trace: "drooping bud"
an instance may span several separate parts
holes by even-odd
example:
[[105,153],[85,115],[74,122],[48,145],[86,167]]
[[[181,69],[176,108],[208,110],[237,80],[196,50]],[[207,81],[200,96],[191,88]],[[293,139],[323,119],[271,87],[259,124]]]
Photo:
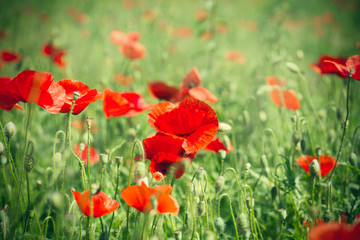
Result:
[[241,233],[249,232],[250,231],[248,218],[247,214],[243,213],[241,213],[238,218],[239,229]]
[[245,169],[246,171],[250,169],[251,168],[251,164],[250,163],[246,163],[245,165]]
[[279,209],[278,212],[279,216],[281,221],[285,221],[287,217],[287,211],[284,209]]
[[33,168],[35,164],[35,162],[33,156],[29,155],[25,157],[24,166],[24,170],[29,173]]
[[226,157],[226,151],[224,150],[219,150],[217,154],[218,159],[219,161],[223,161]]
[[221,234],[224,233],[225,229],[225,224],[224,220],[220,217],[216,218],[214,222],[215,228],[217,231],[217,232]]
[[286,65],[286,66],[291,72],[296,73],[300,73],[300,71],[299,67],[295,64],[291,62],[287,62]]
[[4,150],[4,146],[2,142],[0,142],[0,154],[2,154]]
[[134,172],[134,180],[136,184],[137,184],[141,183],[139,181],[145,177],[146,177],[146,166],[144,162],[138,162],[135,167]]
[[16,131],[16,127],[14,123],[12,122],[7,122],[9,123],[5,124],[4,128],[5,136],[9,139],[15,135]]
[[204,200],[201,200],[198,204],[197,208],[198,214],[200,217],[205,215],[206,211],[205,202]]
[[271,197],[273,201],[275,201],[277,196],[277,193],[278,191],[276,186],[274,186],[273,188],[272,186],[271,193]]
[[225,180],[224,176],[219,176],[216,181],[215,184],[215,192],[218,193],[222,190],[225,182]]
[[233,129],[232,128],[229,124],[222,122],[220,122],[219,125],[218,132],[220,133],[224,133],[229,132]]
[[310,165],[310,169],[309,170],[312,177],[316,177],[320,172],[320,167],[318,161],[319,160],[314,159]]
[[182,231],[180,230],[176,230],[174,231],[175,239],[176,240],[181,240],[182,238]]
[[81,154],[85,148],[86,145],[84,143],[80,143],[79,146],[79,154],[81,157]]

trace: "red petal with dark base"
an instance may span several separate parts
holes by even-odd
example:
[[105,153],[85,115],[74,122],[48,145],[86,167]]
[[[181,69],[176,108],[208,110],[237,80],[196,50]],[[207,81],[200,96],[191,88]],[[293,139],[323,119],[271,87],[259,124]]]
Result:
[[186,74],[181,84],[181,88],[183,88],[190,89],[190,88],[199,86],[201,82],[200,76],[197,68],[195,67],[193,67],[191,71]]
[[176,98],[179,93],[180,90],[177,88],[173,86],[170,86],[165,83],[158,81],[160,82],[149,82],[148,84],[148,88],[151,95],[156,98],[161,99],[172,102]]
[[215,111],[207,104],[196,99],[189,98],[180,102],[180,105],[176,106],[168,102],[160,103],[154,106],[148,115],[149,119],[148,120],[151,127],[164,134],[179,138],[184,140],[183,147],[186,151],[197,151],[207,145],[214,137],[218,129],[218,120]]

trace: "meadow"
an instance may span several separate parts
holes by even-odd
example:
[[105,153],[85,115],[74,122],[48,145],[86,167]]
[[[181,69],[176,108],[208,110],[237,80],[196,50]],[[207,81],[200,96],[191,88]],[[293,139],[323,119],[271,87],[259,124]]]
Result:
[[360,239],[360,93],[360,3],[350,0],[313,1],[257,0],[252,1],[220,0],[177,1],[173,0],[69,1],[14,0],[0,2],[0,233],[1,239],[298,239]]

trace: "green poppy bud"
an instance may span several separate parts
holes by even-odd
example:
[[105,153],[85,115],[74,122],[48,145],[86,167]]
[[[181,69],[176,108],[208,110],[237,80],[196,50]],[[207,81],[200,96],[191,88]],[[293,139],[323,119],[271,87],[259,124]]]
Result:
[[198,203],[197,207],[198,215],[200,216],[204,216],[206,212],[205,202],[206,201],[202,200]]
[[279,216],[281,221],[285,221],[287,217],[287,211],[284,209],[279,209],[278,212]]
[[318,161],[319,160],[314,159],[310,165],[310,169],[309,170],[312,177],[316,177],[320,172],[320,167]]
[[31,172],[32,168],[33,169],[35,162],[34,158],[32,157],[34,156],[29,156],[31,155],[25,157],[24,166],[24,170],[27,172]]
[[306,148],[306,141],[303,139],[301,139],[300,144],[302,153],[303,152],[305,152]]
[[233,129],[232,128],[229,124],[221,122],[220,121],[218,131],[220,133],[224,133],[229,132]]
[[141,183],[140,180],[146,177],[146,166],[144,162],[138,162],[135,167],[134,172],[134,180],[136,184],[140,184]]
[[287,62],[286,65],[286,66],[291,72],[296,73],[300,73],[300,71],[299,67],[295,64],[291,62]]
[[223,188],[225,182],[225,178],[223,176],[219,176],[216,181],[215,184],[215,189],[216,193],[219,193]]
[[272,186],[271,193],[271,197],[273,201],[275,201],[277,196],[277,193],[278,191],[276,186],[274,186],[273,188]]
[[181,240],[182,238],[182,231],[180,230],[176,230],[174,231],[175,239],[177,240]]
[[100,154],[100,161],[102,165],[105,165],[108,161],[108,154]]
[[223,161],[226,157],[226,151],[224,150],[219,150],[217,154],[218,159],[219,161]]
[[349,161],[351,165],[356,166],[357,166],[357,157],[356,153],[352,152],[349,156]]
[[295,146],[301,139],[301,133],[299,131],[295,131],[292,136],[292,140]]
[[246,171],[250,169],[251,168],[251,164],[250,163],[246,163],[245,165],[245,169]]
[[217,231],[217,232],[221,234],[224,233],[225,229],[225,224],[224,220],[220,217],[216,218],[214,222],[215,228]]
[[206,230],[204,234],[204,240],[213,240],[217,239],[215,237],[215,233],[209,230]]
[[0,154],[2,154],[4,150],[4,146],[2,142],[0,142]]
[[123,161],[123,157],[121,156],[117,156],[116,155],[115,160],[116,165],[120,166],[121,165]]
[[12,122],[7,122],[9,123],[5,124],[4,128],[5,136],[9,139],[15,135],[16,131],[16,127],[14,123]]
[[250,230],[248,218],[247,214],[243,213],[241,213],[238,218],[239,229],[241,233],[249,232]]
[[261,122],[266,122],[267,120],[267,115],[264,111],[260,111],[259,114],[259,118]]

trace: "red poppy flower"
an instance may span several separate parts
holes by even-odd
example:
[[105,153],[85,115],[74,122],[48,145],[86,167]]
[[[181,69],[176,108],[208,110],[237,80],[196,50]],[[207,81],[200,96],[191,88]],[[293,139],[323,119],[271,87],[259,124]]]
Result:
[[198,67],[193,67],[190,72],[187,73],[184,78],[181,84],[181,88],[184,89],[188,89],[199,86],[201,82],[201,80],[199,72],[197,68]]
[[267,78],[266,76],[266,81],[267,85],[272,86],[285,86],[287,83],[285,79],[276,77],[277,76],[268,76]]
[[166,83],[158,81],[159,82],[149,82],[148,84],[148,88],[151,95],[156,98],[161,99],[172,102],[176,99],[180,91],[177,87],[167,85]]
[[66,64],[62,57],[64,57],[66,53],[65,50],[58,48],[51,43],[47,43],[43,45],[42,50],[43,55],[47,57],[50,57],[54,64],[56,65],[60,68],[65,68],[66,66]]
[[20,61],[21,57],[21,55],[15,52],[7,50],[1,50],[0,53],[1,57],[1,61],[8,63],[12,63]]
[[[335,166],[336,158],[335,158],[331,156],[321,155],[320,157],[320,161],[319,161],[321,176],[323,177],[330,173],[334,167]],[[309,169],[310,165],[314,159],[319,159],[316,157],[314,157],[307,155],[299,157],[296,161],[307,173],[310,173]]]
[[182,147],[184,140],[165,135],[158,135],[156,136],[150,137],[143,140],[143,144],[145,153],[145,157],[151,161],[149,168],[150,172],[151,172],[156,180],[159,181],[162,179],[161,175],[155,175],[153,174],[157,172],[161,172],[165,177],[168,172],[168,170],[171,166],[175,168],[174,174],[176,178],[180,178],[185,171],[184,161],[188,159],[188,160],[192,161],[196,156],[196,152],[186,152]]
[[[89,160],[90,164],[91,165],[99,161],[100,157],[95,148],[91,146],[90,147],[90,156]],[[84,164],[87,164],[87,145],[85,145],[85,147],[81,153],[80,157],[84,162]],[[80,144],[76,145],[74,150],[77,156],[78,155],[79,157],[80,151]]]
[[225,150],[227,153],[233,151],[233,147],[230,143],[230,146],[226,147],[224,143],[220,141],[219,137],[216,137],[207,145],[205,149],[209,151],[213,151],[213,152],[217,153],[221,150]]
[[108,120],[111,116],[116,117],[120,116],[131,117],[136,115],[140,113],[145,110],[150,109],[152,105],[146,103],[141,95],[137,93],[133,92],[129,92],[119,93],[107,88],[108,89],[104,89],[103,108],[104,114]]
[[169,213],[173,215],[178,215],[180,207],[178,203],[170,194],[173,188],[169,185],[161,185],[150,188],[142,181],[141,186],[134,185],[126,188],[121,191],[121,196],[128,205],[134,208],[139,211],[147,214],[154,209],[151,203],[151,198],[153,198],[157,201],[157,205],[156,212],[160,214]]
[[246,63],[246,59],[241,52],[233,51],[229,51],[225,53],[225,58],[228,60],[236,62],[240,64],[244,64]]
[[333,65],[337,69],[337,73],[342,75],[343,77],[347,77],[351,75],[352,78],[356,80],[360,80],[360,55],[356,55],[352,56],[347,59],[345,64],[336,62],[337,61],[330,60],[324,61],[326,62]]
[[[91,197],[92,201],[91,205],[90,202],[90,191],[88,190],[84,191],[82,195],[80,192],[79,192],[72,190],[72,192],[74,196],[80,211],[86,216],[99,217],[109,214],[113,212],[119,207],[119,203],[115,200],[112,199],[108,197],[106,193],[102,192],[97,193]],[[90,208],[90,204],[92,208],[91,210]]]
[[54,82],[54,79],[51,73],[45,72],[38,72],[30,70],[25,70],[17,75],[10,83],[16,93],[16,97],[19,101],[28,102],[32,102],[37,103],[40,107],[44,108],[49,112],[54,114],[58,113],[61,109],[64,103],[66,98],[65,91],[63,87]]
[[151,110],[147,117],[149,117],[148,121],[151,127],[160,132],[166,135],[170,135],[176,138],[182,139],[184,140],[183,147],[186,151],[197,151],[210,143],[215,136],[218,129],[218,120],[215,111],[207,104],[197,99],[187,98],[179,103],[178,107],[169,102],[164,102],[156,104]]
[[81,82],[74,80],[62,80],[56,83],[65,88],[66,98],[65,102],[60,111],[60,112],[65,113],[69,112],[71,108],[71,105],[73,100],[74,92],[78,92],[80,94],[79,98],[75,101],[72,114],[76,115],[82,112],[89,104],[98,100],[102,98],[102,94],[95,89],[90,89],[88,86]]
[[337,68],[331,63],[327,61],[330,61],[335,62],[339,64],[346,64],[346,59],[341,57],[333,57],[329,55],[322,55],[319,59],[318,63],[315,63],[310,65],[316,72],[322,75],[323,74],[336,74],[341,77],[343,77],[339,72]]
[[292,89],[286,90],[274,88],[270,93],[270,96],[272,100],[277,106],[281,107],[281,106],[285,105],[285,107],[291,110],[295,110],[300,109],[300,104],[296,96],[296,95],[295,91],[291,90]]
[[139,42],[129,42],[121,46],[121,53],[126,57],[131,60],[135,60],[140,59],[145,57],[146,49],[144,45],[143,45]]
[[15,90],[11,83],[11,77],[6,76],[2,76],[1,78],[0,76],[0,109],[4,109],[5,110],[10,111],[14,106],[21,110],[22,110],[22,107],[16,103],[20,101],[19,100],[17,97],[16,91]]
[[358,240],[360,235],[360,223],[354,224],[349,224],[334,222],[330,222],[332,223],[326,223],[315,226],[309,233],[309,240]]
[[123,32],[117,30],[113,30],[115,31],[112,31],[110,37],[111,41],[115,44],[123,45],[128,43],[131,42],[136,42],[141,38],[141,34],[138,32],[123,33]]

